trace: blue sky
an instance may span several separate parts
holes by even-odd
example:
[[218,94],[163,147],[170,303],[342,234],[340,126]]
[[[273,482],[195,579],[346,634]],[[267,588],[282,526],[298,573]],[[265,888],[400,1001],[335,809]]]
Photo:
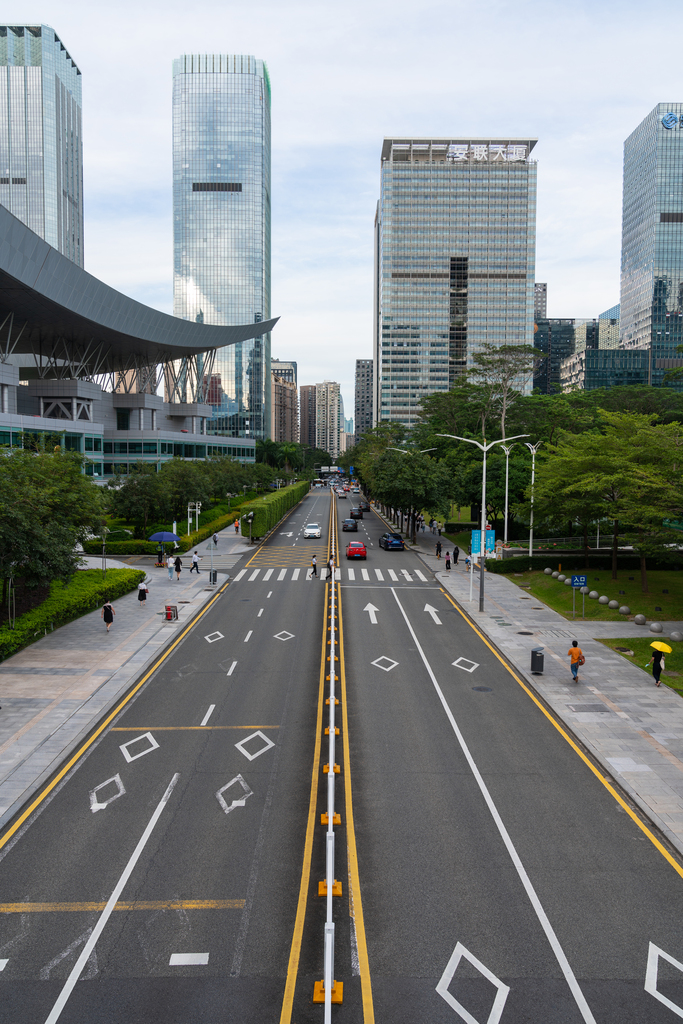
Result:
[[327,378],[340,381],[348,415],[352,415],[354,359],[372,355],[372,224],[378,192],[380,144],[384,135],[536,135],[539,184],[536,279],[549,282],[549,316],[594,316],[619,300],[622,141],[657,102],[683,100],[679,50],[683,18],[681,3],[531,0],[453,0],[418,3],[401,0],[252,2],[89,0],[36,0],[31,10],[6,8],[6,21],[51,23],[83,73],[84,107],[85,269],[127,294],[170,313],[172,307],[171,126],[171,61],[182,52],[250,53],[267,60],[273,88],[273,314],[283,317],[273,335],[273,356],[298,361],[300,384]]

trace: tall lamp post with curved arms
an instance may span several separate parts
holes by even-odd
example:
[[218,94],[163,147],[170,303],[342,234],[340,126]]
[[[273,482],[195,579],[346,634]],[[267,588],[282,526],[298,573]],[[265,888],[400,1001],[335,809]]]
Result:
[[505,502],[504,525],[504,543],[507,543],[508,539],[508,505],[509,483],[509,458],[511,450],[516,446],[514,444],[507,446],[505,444],[501,444],[502,449],[506,455],[505,491]]
[[529,546],[530,568],[532,568],[533,546],[533,527],[534,505],[534,496],[535,466],[535,455],[543,442],[539,441],[534,445],[528,442],[524,442],[532,454],[531,496],[530,509],[530,533]]
[[486,529],[486,459],[487,453],[495,444],[502,444],[506,441],[519,439],[530,435],[516,435],[509,439],[505,438],[490,442],[487,446],[484,439],[484,445],[475,440],[448,434],[437,434],[437,436],[452,438],[476,445],[483,453],[482,496],[481,506],[480,555],[479,562],[480,578],[479,611],[484,612],[484,572]]
[[[387,446],[387,450],[392,450],[411,455],[419,454],[423,454],[430,451],[436,450],[436,447],[434,447],[418,451],[406,449],[402,449],[391,446]],[[416,544],[415,525],[415,516],[413,516],[413,521],[412,542]]]

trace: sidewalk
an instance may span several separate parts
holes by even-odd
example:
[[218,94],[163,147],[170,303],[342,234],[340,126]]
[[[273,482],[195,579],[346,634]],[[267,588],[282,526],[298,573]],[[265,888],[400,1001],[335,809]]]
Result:
[[[426,530],[413,548],[444,588],[508,660],[527,683],[615,780],[679,852],[683,855],[683,700],[673,691],[664,686],[657,688],[650,673],[627,661],[598,642],[599,638],[634,637],[665,639],[674,628],[683,631],[683,622],[663,622],[663,634],[651,634],[648,627],[626,621],[603,623],[566,620],[503,575],[485,574],[485,612],[478,613],[479,573],[474,574],[473,601],[469,601],[470,577],[465,571],[462,555],[458,568],[445,572],[443,559],[435,558],[435,538]],[[567,653],[572,640],[576,639],[587,657],[578,684],[572,680]],[[530,675],[530,649],[543,646],[545,658],[544,675]]]

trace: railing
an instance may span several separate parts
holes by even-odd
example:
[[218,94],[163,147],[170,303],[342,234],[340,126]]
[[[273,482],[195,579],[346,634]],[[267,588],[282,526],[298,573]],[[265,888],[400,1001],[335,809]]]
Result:
[[335,803],[335,746],[336,734],[335,719],[336,701],[335,688],[336,680],[335,661],[337,641],[336,634],[336,531],[335,499],[332,495],[331,542],[332,576],[330,591],[330,629],[329,724],[327,802],[326,865],[326,920],[324,930],[324,1024],[331,1024],[331,1009],[334,984],[334,951],[335,929],[333,918],[333,894],[335,879],[335,840],[334,825]]

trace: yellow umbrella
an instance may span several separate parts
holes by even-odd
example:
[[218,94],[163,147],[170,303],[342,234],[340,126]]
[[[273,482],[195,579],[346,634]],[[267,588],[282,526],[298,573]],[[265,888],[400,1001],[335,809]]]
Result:
[[672,648],[666,644],[660,641],[655,641],[650,644],[650,646],[662,652],[667,653],[672,653]]

